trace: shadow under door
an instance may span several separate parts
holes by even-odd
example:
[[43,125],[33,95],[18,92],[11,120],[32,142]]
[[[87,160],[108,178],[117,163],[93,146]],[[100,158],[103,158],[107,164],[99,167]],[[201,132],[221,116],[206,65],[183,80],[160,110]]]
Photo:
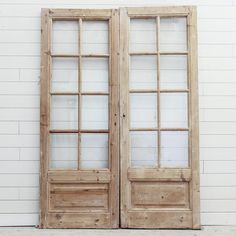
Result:
[[77,9],[42,9],[41,81],[40,160],[40,227],[45,228],[200,228],[199,210],[198,132],[196,54],[196,13],[194,7],[154,7],[152,8],[128,8],[99,10]]

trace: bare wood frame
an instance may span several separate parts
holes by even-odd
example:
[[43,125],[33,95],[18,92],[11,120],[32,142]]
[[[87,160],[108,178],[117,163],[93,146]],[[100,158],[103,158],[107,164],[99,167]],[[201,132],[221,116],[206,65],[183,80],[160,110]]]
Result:
[[[119,221],[119,183],[118,179],[119,165],[119,118],[118,95],[118,33],[119,19],[117,10],[94,10],[50,9],[42,9],[41,34],[41,89],[40,112],[40,228],[94,228],[98,227],[105,228],[114,228],[118,227]],[[108,149],[109,153],[109,165],[108,169],[81,170],[79,166],[80,156],[80,138],[78,138],[78,171],[66,170],[49,170],[50,150],[50,134],[60,134],[78,134],[79,137],[81,133],[107,133],[109,136],[109,145]],[[78,129],[50,129],[50,102],[51,96],[57,96],[59,95],[73,95],[78,96],[78,112],[81,108],[81,95],[87,95],[91,96],[98,95],[104,95],[109,97],[109,114],[108,129],[102,130],[85,130],[81,129],[81,111],[78,115]],[[63,218],[63,214],[54,214],[49,208],[49,185],[53,183],[105,183],[109,184],[109,188],[108,193],[109,197],[108,204],[108,212],[100,214],[91,212],[90,215],[87,213],[81,213],[75,214],[73,220],[73,214],[66,215],[64,222],[60,222],[58,217]],[[81,81],[81,59],[85,57],[96,58],[107,58],[109,66],[109,93],[82,93],[80,89]],[[78,58],[78,77],[79,91],[75,93],[74,92],[58,93],[51,92],[50,85],[52,59],[57,57],[64,58]],[[82,54],[81,49],[81,30],[83,20],[104,20],[108,21],[109,35],[109,54]],[[79,54],[52,54],[51,49],[51,42],[52,24],[54,20],[59,21],[78,21],[79,27]],[[83,222],[80,217],[86,217],[87,222]],[[80,220],[76,221],[77,216]]]
[[[122,8],[120,11],[120,105],[121,122],[120,127],[120,147],[121,169],[121,223],[122,227],[145,227],[141,219],[148,220],[148,214],[150,214],[150,221],[147,227],[154,228],[187,228],[200,229],[200,208],[199,185],[199,145],[198,122],[198,93],[197,70],[197,47],[196,8],[189,6],[178,6],[180,7]],[[168,218],[162,221],[157,219],[156,222],[153,218],[171,216],[172,212],[163,212],[160,214],[132,211],[131,200],[131,182],[135,180],[138,181],[185,181],[189,182],[190,209],[190,213],[183,214],[182,217],[187,221],[182,226],[173,222],[167,222]],[[189,135],[189,167],[184,169],[168,169],[160,167],[160,131],[188,131]],[[158,163],[156,168],[140,169],[130,168],[130,148],[129,131],[158,131]],[[160,128],[160,93],[184,93],[188,94],[188,128]],[[157,113],[158,121],[157,128],[130,128],[129,101],[129,93],[157,93]],[[136,55],[157,55],[157,90],[129,90],[129,57]],[[188,88],[183,90],[166,90],[160,89],[160,79],[159,63],[161,55],[187,55]],[[162,52],[159,48],[160,17],[181,17],[187,17],[187,44],[188,50],[180,52]],[[150,18],[156,19],[157,33],[157,39],[156,52],[152,53],[148,52],[129,52],[129,20],[135,18],[141,19]],[[139,222],[136,218],[139,213],[140,215]]]
[[[190,194],[191,224],[186,226],[186,228],[200,229],[199,178],[198,104],[197,61],[196,8],[188,6],[184,7],[123,8],[119,10],[51,9],[42,9],[41,52],[41,89],[40,112],[40,228],[76,228],[80,227],[99,228],[114,228],[119,226],[119,217],[122,227],[136,227],[129,224],[128,213],[130,209],[130,181],[188,181],[190,185]],[[77,224],[73,220],[73,213],[65,224],[58,224],[55,220],[48,221],[50,214],[57,218],[58,214],[48,212],[48,187],[50,183],[72,183],[105,183],[110,185],[109,196],[110,211],[108,215],[104,214],[104,220],[97,224],[83,223]],[[130,168],[129,159],[129,131],[189,131],[189,168],[172,170],[161,168],[143,169],[141,172],[134,168]],[[49,170],[49,137],[51,133],[73,133],[77,134],[86,133],[109,133],[109,169],[99,170],[84,170],[68,171],[60,171]],[[129,93],[157,93],[159,98],[160,93],[188,93],[189,127],[184,129],[174,128],[161,128],[159,123],[155,129],[130,129],[129,124]],[[54,93],[50,91],[50,82],[52,58],[78,58],[80,67],[81,57],[109,58],[109,65],[110,88],[108,93],[87,93],[79,92]],[[129,58],[133,55],[155,55],[159,58],[163,55],[186,55],[188,59],[188,88],[184,90],[161,90],[159,86],[154,90],[129,90]],[[50,97],[59,95],[76,95],[79,99],[83,95],[104,95],[109,96],[110,101],[109,120],[109,129],[99,130],[84,130],[80,128],[72,130],[50,129]],[[129,18],[152,18],[156,19],[158,31],[160,23],[160,17],[187,16],[188,51],[179,52],[160,52],[158,42],[159,33],[157,37],[157,51],[153,53],[141,53],[129,52]],[[84,54],[80,53],[76,54],[51,54],[51,33],[53,20],[78,20],[80,27],[83,20],[109,20],[109,43],[113,45],[113,50],[106,54]],[[167,225],[159,219],[151,227],[163,228]],[[119,193],[120,195],[120,218],[119,216]],[[119,125],[120,127],[120,146],[119,143]],[[100,215],[94,214],[93,220]],[[178,228],[178,225],[173,225],[173,228]],[[119,181],[119,167],[120,169],[120,184]],[[80,82],[80,74],[77,80]],[[78,160],[81,154],[78,153]],[[120,37],[117,36],[120,31]],[[80,123],[80,117],[77,122]],[[120,12],[120,20],[118,17]]]

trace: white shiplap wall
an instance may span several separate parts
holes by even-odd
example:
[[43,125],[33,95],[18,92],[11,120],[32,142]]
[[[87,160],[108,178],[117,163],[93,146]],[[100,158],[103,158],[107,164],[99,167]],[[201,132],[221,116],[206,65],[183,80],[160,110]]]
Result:
[[39,93],[40,43],[40,14],[41,8],[49,7],[60,8],[103,8],[129,6],[174,5],[198,5],[199,64],[200,104],[201,188],[201,217],[203,225],[236,225],[236,92],[236,0],[124,0],[66,0],[60,0],[56,2],[52,0],[0,0],[0,225],[36,225],[38,221],[38,183],[39,161]]

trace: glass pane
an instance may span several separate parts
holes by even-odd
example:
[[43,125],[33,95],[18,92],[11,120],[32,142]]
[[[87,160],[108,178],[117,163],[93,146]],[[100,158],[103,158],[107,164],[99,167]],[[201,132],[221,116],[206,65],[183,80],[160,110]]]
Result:
[[132,56],[130,60],[130,89],[149,89],[153,90],[157,89],[157,57],[155,56]]
[[78,167],[78,135],[76,134],[51,134],[51,143],[50,141],[51,147],[51,151],[50,168],[53,169],[77,169]]
[[186,51],[187,49],[187,42],[186,17],[164,17],[160,19],[160,51]]
[[51,99],[51,117],[50,115],[51,121],[51,129],[77,129],[78,127],[78,97],[76,96],[52,96]]
[[78,92],[78,61],[77,59],[67,58],[53,58],[52,63],[52,69],[51,88],[51,92]]
[[83,21],[82,26],[82,53],[85,54],[108,54],[108,21]]
[[160,85],[161,89],[187,89],[187,57],[185,56],[161,56],[160,59]]
[[84,169],[93,169],[108,168],[108,134],[81,134],[81,154],[80,167]]
[[52,30],[52,53],[55,54],[78,54],[78,45],[79,45],[78,41],[79,29],[79,25],[78,21],[53,21]]
[[130,24],[130,52],[156,52],[156,43],[157,45],[156,36],[156,20],[154,19],[131,19]]
[[108,96],[82,96],[82,124],[81,128],[84,129],[108,129]]
[[156,128],[157,126],[157,94],[155,93],[145,93],[141,94],[130,94],[130,118],[131,128]]
[[85,92],[108,92],[108,59],[106,58],[83,58],[82,61],[82,91]]
[[157,132],[149,131],[148,132],[144,131],[131,131],[130,133],[130,137],[131,157],[131,166],[134,167],[152,167],[157,166],[157,159],[158,154],[157,147]]
[[161,132],[161,167],[188,167],[188,132],[186,131],[165,131]]
[[160,97],[161,115],[161,128],[187,128],[188,126],[188,121],[187,100],[187,93],[161,93]]

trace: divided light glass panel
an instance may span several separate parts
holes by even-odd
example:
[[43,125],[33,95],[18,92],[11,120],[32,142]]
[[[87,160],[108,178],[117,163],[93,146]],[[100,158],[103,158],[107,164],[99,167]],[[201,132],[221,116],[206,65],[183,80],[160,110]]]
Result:
[[158,136],[156,131],[130,131],[130,145],[131,165],[133,167],[153,167],[157,166],[158,158],[158,145],[157,147],[158,140]]
[[161,124],[161,128],[178,128],[176,129],[184,128],[188,128],[188,113],[187,104],[188,94],[186,93],[161,93],[160,96],[160,108],[161,118],[160,116]]
[[[185,168],[189,166],[189,161],[188,153],[189,155],[188,130],[188,92],[183,91],[188,89],[187,55],[176,55],[173,53],[183,53],[187,52],[187,26],[186,17],[160,17],[160,52],[172,52],[172,55],[160,55],[160,89],[167,90],[182,90],[182,92],[174,92],[168,93],[162,92],[160,95],[160,128],[166,128],[170,130],[166,131],[161,131],[160,138],[160,167],[167,168]],[[186,131],[182,130],[186,128]]]
[[82,96],[82,106],[81,110],[82,116],[81,128],[87,130],[91,130],[89,129],[95,130],[108,129],[108,96],[100,96],[90,95],[88,96]]
[[161,156],[160,165],[161,167],[178,168],[183,168],[188,167],[188,131],[162,131],[161,134]]
[[[130,129],[156,129],[158,124],[157,115],[157,111],[158,101],[157,92],[144,92],[149,90],[156,91],[157,89],[157,55],[141,55],[146,52],[151,53],[157,53],[157,44],[156,19],[153,18],[149,19],[130,19],[130,47],[129,49],[130,53],[135,53],[138,55],[130,55],[129,89],[134,91],[129,96],[130,118]],[[131,167],[153,167],[157,166],[158,158],[158,131],[130,131],[130,145]]]
[[[109,79],[109,37],[108,20],[82,20],[81,28],[79,28],[79,19],[70,21],[53,21],[52,32],[52,54],[57,55],[61,55],[61,57],[52,57],[51,78],[51,93],[60,93],[51,95],[51,100],[50,129],[67,130],[66,134],[62,133],[50,134],[50,169],[95,169],[108,168],[108,154],[109,138],[108,129]],[[63,57],[63,55],[77,55],[81,52],[81,66],[79,69],[79,58],[75,57]],[[72,133],[72,130],[78,130],[79,126],[83,133]],[[81,92],[80,96],[72,94]],[[81,35],[81,42],[79,42],[79,35]],[[59,94],[61,93],[68,93],[65,95]],[[79,87],[79,79],[81,83]]]
[[[81,67],[81,91],[84,93],[109,93],[109,57],[100,58],[95,55],[106,55],[109,53],[109,36],[108,21],[82,21],[82,53],[94,55],[94,57],[86,58],[82,58]],[[109,137],[108,133],[83,133],[81,136],[81,146],[80,169],[95,169],[108,168],[108,151]],[[81,100],[81,129],[86,130],[108,130],[109,126],[108,111],[109,99],[108,95],[97,95],[82,95]]]
[[82,69],[81,88],[82,92],[101,92],[108,93],[109,87],[108,79],[109,73],[108,74],[109,71],[108,66],[109,68],[109,63],[108,58],[82,58],[81,69]]
[[156,19],[131,19],[130,22],[130,52],[156,52],[157,48],[156,47],[157,44],[156,39],[157,32],[156,34]]
[[[129,89],[134,91],[130,95],[130,129],[148,129],[151,131],[130,131],[130,145],[131,167],[154,167],[158,166],[158,159],[160,159],[160,167],[169,168],[188,167],[188,100],[187,63],[187,55],[180,55],[177,53],[187,53],[187,26],[186,17],[160,17],[160,28],[157,30],[156,19],[130,19],[130,60]],[[158,63],[156,54],[157,52],[156,45],[159,45],[159,52],[170,52],[172,55],[160,55],[160,60]],[[160,131],[158,136],[156,129],[168,129],[165,131]],[[159,96],[153,91],[160,89]],[[155,55],[142,55],[142,53],[152,53]],[[157,115],[159,110],[160,116],[158,121]],[[158,150],[160,147],[160,157],[158,157]],[[159,34],[159,42],[157,42],[157,34]],[[156,78],[159,70],[160,78]],[[159,79],[159,89],[157,83]],[[139,93],[134,92],[139,89]],[[169,92],[165,90],[174,90]],[[156,68],[158,64],[160,68]]]
[[108,146],[109,138],[107,133],[103,134],[98,133],[98,134],[93,133],[89,133],[87,134],[81,134],[81,153],[80,164],[80,168],[85,169],[95,169],[108,168]]
[[52,44],[51,46],[52,50],[52,54],[78,54],[79,50],[79,25],[78,21],[53,21],[52,28]]
[[185,55],[173,55],[169,56],[160,56],[160,88],[163,89],[175,89],[173,90],[180,89],[187,89],[187,56]]
[[51,96],[51,113],[50,118],[51,122],[50,128],[53,129],[78,129],[78,97],[76,96],[71,95],[61,96],[55,95],[57,96]]
[[130,75],[129,79],[130,89],[145,90],[156,90],[157,88],[157,56],[131,56],[130,59]]
[[51,92],[78,92],[78,59],[74,58],[54,58],[53,57],[52,62],[51,75],[52,73],[51,82]]
[[130,127],[133,128],[157,128],[157,94],[155,93],[133,93],[131,94],[130,95]]
[[187,21],[186,23],[187,18],[185,17],[161,17],[160,20],[160,51],[170,51],[174,52],[187,51]]
[[76,134],[51,134],[50,139],[50,147],[51,145],[50,152],[50,169],[77,169],[78,167],[78,135]]
[[82,53],[85,54],[108,54],[109,52],[108,47],[109,49],[108,40],[109,42],[108,32],[109,34],[108,25],[108,21],[83,21],[82,26]]

